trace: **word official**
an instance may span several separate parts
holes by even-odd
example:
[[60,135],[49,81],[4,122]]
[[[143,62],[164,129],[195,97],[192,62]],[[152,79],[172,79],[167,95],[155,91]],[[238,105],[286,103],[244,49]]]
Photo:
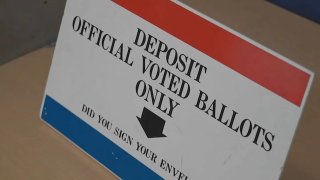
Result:
[[75,16],[72,23],[72,27],[74,31],[79,33],[81,36],[86,37],[89,41],[93,41],[96,45],[100,47],[108,53],[112,55],[121,61],[122,61],[130,66],[132,66],[133,62],[130,58],[130,54],[132,50],[132,48],[126,45],[111,35],[105,32],[92,24],[84,19],[80,18],[79,16]]

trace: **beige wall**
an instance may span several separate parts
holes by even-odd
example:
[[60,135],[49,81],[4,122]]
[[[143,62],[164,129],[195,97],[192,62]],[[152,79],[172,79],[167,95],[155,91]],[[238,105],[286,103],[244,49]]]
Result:
[[7,61],[26,53],[41,47],[51,42],[55,41],[58,31],[64,8],[65,0],[0,0],[0,65]]

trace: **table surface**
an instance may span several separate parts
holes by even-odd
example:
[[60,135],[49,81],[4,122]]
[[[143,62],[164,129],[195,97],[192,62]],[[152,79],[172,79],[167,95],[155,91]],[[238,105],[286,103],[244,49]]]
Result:
[[[91,158],[39,119],[40,107],[54,49],[45,47],[0,66],[0,158],[0,179],[77,179],[117,179],[114,175]],[[320,143],[319,139],[320,133],[319,129],[320,125],[320,88],[318,72],[320,74],[320,25],[284,10],[265,1],[254,1],[244,0],[240,2],[231,0],[217,1],[201,0],[197,1],[185,0],[183,2],[208,15],[271,49],[272,49],[315,72],[316,76],[295,137],[281,179],[287,180],[314,179],[320,179]]]

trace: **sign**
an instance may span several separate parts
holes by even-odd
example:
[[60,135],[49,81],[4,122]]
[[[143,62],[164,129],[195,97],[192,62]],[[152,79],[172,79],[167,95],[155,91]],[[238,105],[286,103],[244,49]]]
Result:
[[258,44],[234,31],[178,2],[163,0],[155,1],[141,0],[135,1],[117,0],[113,1],[99,0],[90,1],[82,0],[68,0],[45,92],[41,115],[42,119],[107,168],[123,179],[174,179],[178,180],[203,179],[257,179],[266,180],[279,178],[313,78],[313,73],[282,56]]

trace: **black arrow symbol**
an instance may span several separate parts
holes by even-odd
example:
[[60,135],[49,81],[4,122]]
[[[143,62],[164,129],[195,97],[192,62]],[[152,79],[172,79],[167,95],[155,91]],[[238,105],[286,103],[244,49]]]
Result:
[[141,117],[140,119],[137,115],[137,117],[144,131],[148,138],[166,137],[167,136],[163,134],[164,124],[165,126],[165,120],[164,120],[152,112],[148,109],[144,107]]

